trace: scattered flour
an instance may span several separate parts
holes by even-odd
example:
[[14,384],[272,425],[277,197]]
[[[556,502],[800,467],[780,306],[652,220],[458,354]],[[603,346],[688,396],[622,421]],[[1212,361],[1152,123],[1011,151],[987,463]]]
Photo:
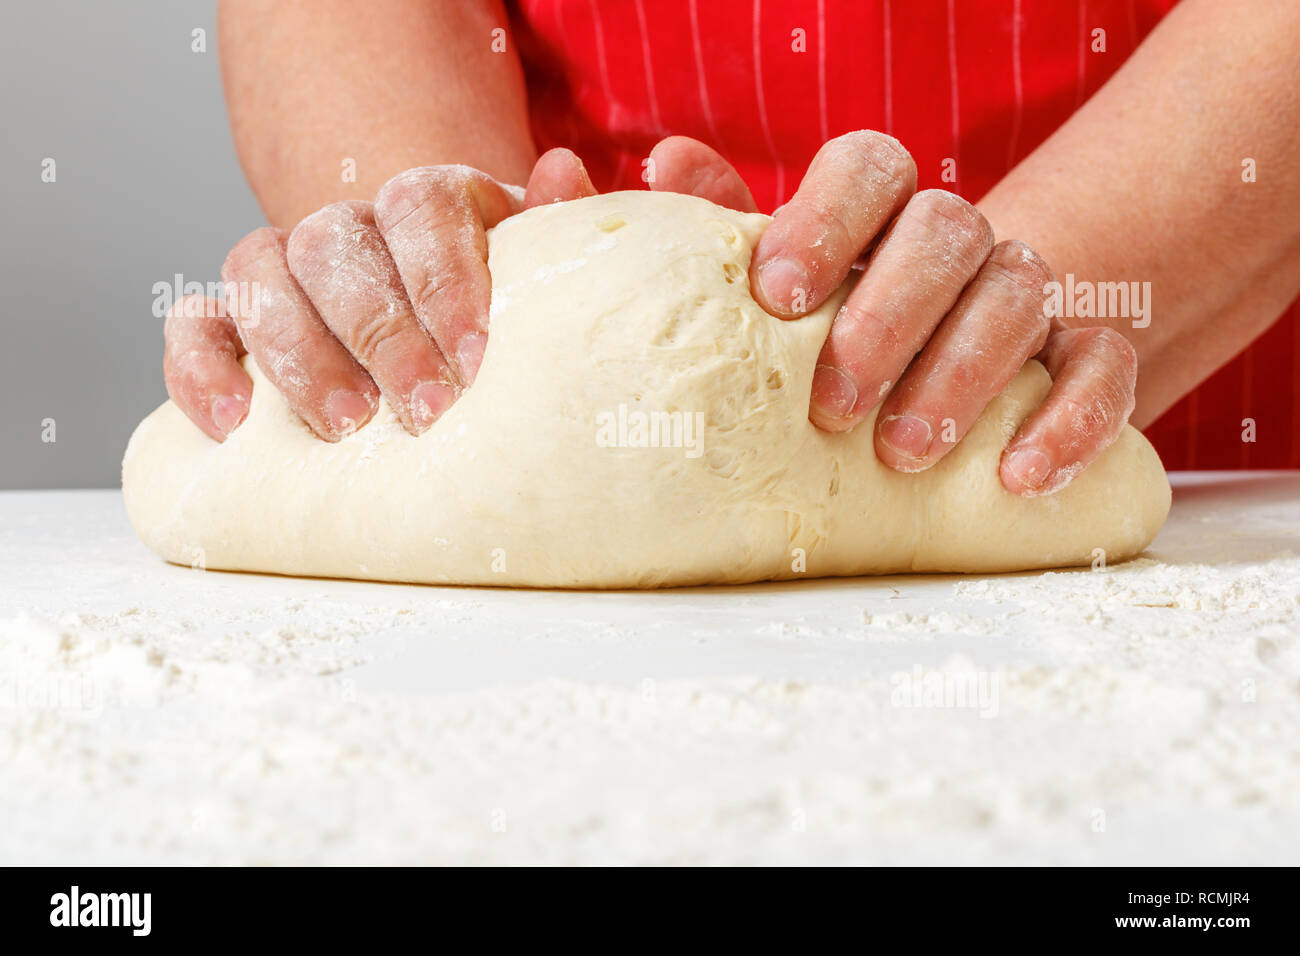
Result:
[[[924,699],[919,665],[823,682],[742,678],[615,685],[543,680],[442,697],[371,693],[347,671],[362,661],[357,638],[385,622],[316,614],[329,625],[239,629],[202,644],[178,638],[137,608],[109,618],[20,616],[0,624],[0,746],[9,756],[0,770],[0,809],[16,825],[0,835],[0,857],[8,862],[366,863],[927,861],[937,833],[963,833],[957,855],[983,844],[1005,861],[1123,859],[1146,806],[1287,815],[1300,814],[1300,746],[1293,732],[1300,710],[1295,559],[1283,559],[1262,577],[1260,568],[1177,568],[1146,561],[1110,570],[959,582],[958,597],[995,603],[995,614],[863,612],[861,641],[871,633],[1006,635],[1011,621],[1037,620],[1042,640],[1071,648],[1069,666],[977,662],[952,656],[923,676],[981,674],[997,699],[987,721],[968,706]],[[1188,862],[1234,852],[1209,835],[1166,856]],[[65,811],[55,846],[33,823],[33,806]],[[797,619],[766,630],[785,640],[812,639],[824,629]]]
[[[506,592],[440,590],[211,574],[161,566],[138,549],[117,513],[69,509],[64,537],[52,512],[29,505],[0,537],[24,530],[24,547],[0,567],[9,588],[0,634],[0,864],[337,863],[1284,863],[1300,854],[1300,572],[1292,532],[1271,521],[1243,537],[1203,530],[1194,513],[1168,539],[1178,560],[1145,559],[1099,570],[964,579],[915,577],[641,595],[533,595],[521,606]],[[393,650],[397,634],[426,646],[429,668],[448,667],[481,646],[495,683],[446,680],[476,690],[431,693],[426,674],[407,691],[375,676],[387,660],[409,667],[410,649]],[[1239,550],[1213,553],[1178,543],[1179,533],[1228,543]],[[617,657],[643,676],[611,680],[595,664]],[[656,677],[665,658],[689,662],[671,678]],[[532,653],[534,663],[511,670],[516,655]]]

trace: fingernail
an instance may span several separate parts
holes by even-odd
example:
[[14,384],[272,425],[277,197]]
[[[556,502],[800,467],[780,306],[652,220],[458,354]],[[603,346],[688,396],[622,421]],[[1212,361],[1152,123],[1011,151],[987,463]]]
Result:
[[456,356],[458,368],[461,374],[463,384],[467,386],[473,382],[481,365],[486,345],[486,336],[480,332],[473,332],[465,335],[460,341],[456,348]]
[[215,426],[224,436],[228,436],[245,418],[249,407],[246,399],[241,396],[221,396],[213,401],[211,408],[211,418]]
[[1006,456],[1005,467],[1026,490],[1037,490],[1042,488],[1051,472],[1050,462],[1046,455],[1036,448],[1029,447],[1015,450]]
[[338,389],[331,393],[327,400],[325,409],[328,422],[337,437],[343,438],[353,433],[368,420],[373,410],[370,402],[361,392],[345,389]]
[[818,365],[815,370],[811,395],[813,405],[826,416],[830,418],[844,418],[851,414],[856,405],[858,395],[856,386],[850,378],[837,368],[825,365]]
[[811,281],[807,270],[797,261],[786,258],[778,258],[765,263],[758,271],[759,283],[764,296],[771,305],[791,313],[802,313],[806,311],[808,298],[811,293]]
[[421,430],[428,429],[451,405],[455,399],[455,389],[449,385],[437,382],[423,382],[412,391],[411,406],[411,413],[417,427]]
[[921,418],[910,415],[888,416],[880,423],[880,437],[885,444],[902,456],[915,460],[923,459],[927,454],[931,444],[933,432],[929,423]]

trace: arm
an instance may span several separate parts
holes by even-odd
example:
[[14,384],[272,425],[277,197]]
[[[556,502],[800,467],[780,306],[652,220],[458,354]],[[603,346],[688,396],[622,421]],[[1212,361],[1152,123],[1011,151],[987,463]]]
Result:
[[[370,200],[392,176],[411,167],[452,163],[474,167],[503,182],[524,184],[536,157],[529,130],[522,70],[510,37],[505,53],[492,52],[492,29],[509,25],[502,3],[465,3],[458,0],[370,0],[366,3],[238,0],[221,0],[218,24],[222,71],[232,132],[241,165],[271,224],[286,229],[328,203],[348,199]],[[343,163],[347,157],[356,161],[356,182],[343,182]]]
[[[1165,19],[1121,70],[1074,116],[977,204],[998,233],[1025,239],[1050,262],[1060,279],[1070,272],[1079,280],[1151,282],[1153,306],[1150,326],[1136,330],[1127,318],[1107,320],[1135,346],[1140,366],[1133,423],[1143,428],[1265,330],[1300,292],[1300,35],[1300,4],[1243,0],[1186,0]],[[1242,160],[1257,161],[1258,182],[1242,182]],[[1099,319],[1066,318],[1066,325],[1096,325]]]

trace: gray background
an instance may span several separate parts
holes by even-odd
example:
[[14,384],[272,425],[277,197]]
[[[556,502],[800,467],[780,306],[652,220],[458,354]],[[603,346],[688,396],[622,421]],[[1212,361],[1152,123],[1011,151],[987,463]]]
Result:
[[[186,280],[216,281],[226,252],[242,235],[265,222],[236,162],[227,126],[216,51],[215,4],[153,0],[112,3],[58,0],[5,0],[0,8],[0,118],[3,122],[0,180],[4,224],[0,246],[3,328],[0,358],[0,488],[112,487],[118,485],[121,456],[134,425],[165,397],[161,368],[162,327],[152,313],[154,283],[182,273]],[[41,163],[46,156],[57,161],[57,182],[41,182]],[[191,30],[207,30],[207,53],[191,53]],[[55,419],[57,442],[41,442],[41,422]]]

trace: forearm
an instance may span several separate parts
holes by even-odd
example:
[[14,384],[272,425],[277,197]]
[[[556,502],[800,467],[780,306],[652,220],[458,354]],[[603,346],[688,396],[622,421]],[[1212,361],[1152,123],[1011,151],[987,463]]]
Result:
[[529,132],[523,75],[511,40],[505,53],[492,52],[492,30],[508,26],[501,3],[464,3],[457,0],[371,0],[367,3],[237,0],[222,0],[219,12],[219,45],[231,128],[241,165],[271,224],[287,228],[325,204],[342,199],[373,199],[380,186],[396,173],[414,166],[453,163],[474,166],[505,182],[524,184],[536,155]]
[[[1142,428],[1261,333],[1300,292],[1300,94],[1296,65],[1300,55],[1300,9],[1293,4],[1218,0],[1188,0],[1173,11],[1125,66],[1065,125],[978,203],[999,236],[1024,239],[1043,255],[1062,279],[1069,272],[1079,281],[1151,282],[1151,325],[1135,329],[1130,318],[1066,318],[1068,325],[1108,324],[1128,337],[1138,352],[1140,369],[1133,422]],[[1256,161],[1258,182],[1243,182],[1243,160]]]

